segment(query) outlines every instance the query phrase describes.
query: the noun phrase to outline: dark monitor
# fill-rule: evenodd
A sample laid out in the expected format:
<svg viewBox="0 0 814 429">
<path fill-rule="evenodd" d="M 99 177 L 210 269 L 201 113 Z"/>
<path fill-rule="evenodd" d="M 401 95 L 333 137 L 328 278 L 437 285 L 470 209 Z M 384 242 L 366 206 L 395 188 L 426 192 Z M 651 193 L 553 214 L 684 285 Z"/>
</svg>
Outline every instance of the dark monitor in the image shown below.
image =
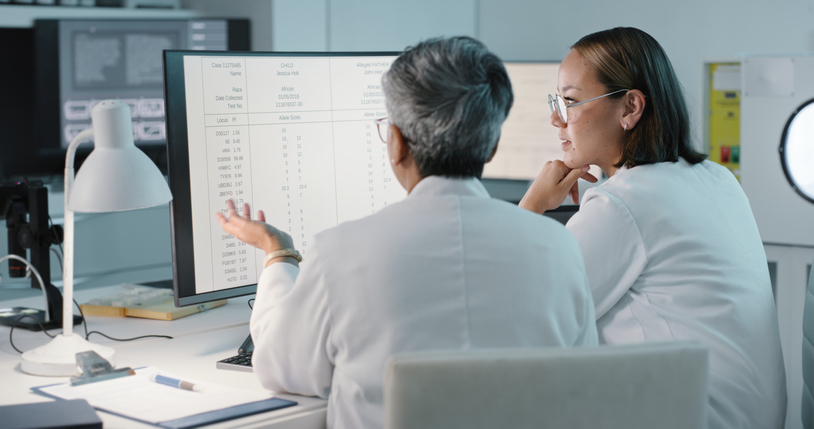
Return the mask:
<svg viewBox="0 0 814 429">
<path fill-rule="evenodd" d="M 33 32 L 32 28 L 0 28 L 0 39 L 8 42 L 0 44 L 0 58 L 4 58 L 4 63 L 12 66 L 0 67 L 0 92 L 8 102 L 0 103 L 0 129 L 3 133 L 3 137 L 0 141 L 0 182 L 19 180 L 21 175 L 38 168 L 37 160 L 36 129 L 38 122 L 35 117 L 34 87 L 34 55 Z"/>
<path fill-rule="evenodd" d="M 544 215 L 553 219 L 565 225 L 570 219 L 579 209 L 580 206 L 576 204 L 564 204 L 556 208 L 545 212 L 544 211 Z"/>
<path fill-rule="evenodd" d="M 224 232 L 213 214 L 225 210 L 225 201 L 232 198 L 242 212 L 242 203 L 250 203 L 252 211 L 263 210 L 269 223 L 293 236 L 295 247 L 306 256 L 314 234 L 343 222 L 368 215 L 407 195 L 392 173 L 385 144 L 381 141 L 373 120 L 386 116 L 381 79 L 398 53 L 261 53 L 168 51 L 164 53 L 166 94 L 169 184 L 174 197 L 171 206 L 173 268 L 176 305 L 181 306 L 255 293 L 264 254 Z"/>
<path fill-rule="evenodd" d="M 249 21 L 245 19 L 230 20 L 224 19 L 112 19 L 72 20 L 36 20 L 33 33 L 34 63 L 36 135 L 36 161 L 35 171 L 19 172 L 23 174 L 61 174 L 65 161 L 65 148 L 80 131 L 91 127 L 90 112 L 95 104 L 106 99 L 119 99 L 131 105 L 134 142 L 166 172 L 166 142 L 164 116 L 162 53 L 164 49 L 222 50 L 249 50 Z M 77 154 L 77 166 L 90 151 L 90 143 L 81 146 Z M 6 170 L 7 177 L 18 172 Z"/>
</svg>

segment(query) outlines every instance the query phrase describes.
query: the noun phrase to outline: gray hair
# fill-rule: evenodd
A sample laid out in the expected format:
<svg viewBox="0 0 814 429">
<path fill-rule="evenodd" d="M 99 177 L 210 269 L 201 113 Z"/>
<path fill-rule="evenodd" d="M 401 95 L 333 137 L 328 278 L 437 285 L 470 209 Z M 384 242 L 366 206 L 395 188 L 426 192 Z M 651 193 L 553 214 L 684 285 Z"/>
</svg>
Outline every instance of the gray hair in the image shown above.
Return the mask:
<svg viewBox="0 0 814 429">
<path fill-rule="evenodd" d="M 454 177 L 480 177 L 485 164 L 498 142 L 500 131 L 513 103 L 513 95 L 510 81 L 502 61 L 480 42 L 470 37 L 455 37 L 446 39 L 431 39 L 407 49 L 394 62 L 382 79 L 389 122 L 399 128 L 405 139 L 423 177 L 435 175 Z"/>
</svg>

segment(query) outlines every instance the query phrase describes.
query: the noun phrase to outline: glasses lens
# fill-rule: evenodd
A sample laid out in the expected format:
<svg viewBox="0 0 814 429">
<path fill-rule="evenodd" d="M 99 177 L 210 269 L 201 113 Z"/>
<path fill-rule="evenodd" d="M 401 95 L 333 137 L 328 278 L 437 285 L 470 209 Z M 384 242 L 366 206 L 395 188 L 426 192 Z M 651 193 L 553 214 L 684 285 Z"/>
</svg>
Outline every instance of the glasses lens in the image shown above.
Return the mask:
<svg viewBox="0 0 814 429">
<path fill-rule="evenodd" d="M 556 100 L 556 105 L 557 109 L 560 119 L 563 123 L 567 123 L 567 107 L 564 99 L 559 95 L 557 95 Z"/>
</svg>

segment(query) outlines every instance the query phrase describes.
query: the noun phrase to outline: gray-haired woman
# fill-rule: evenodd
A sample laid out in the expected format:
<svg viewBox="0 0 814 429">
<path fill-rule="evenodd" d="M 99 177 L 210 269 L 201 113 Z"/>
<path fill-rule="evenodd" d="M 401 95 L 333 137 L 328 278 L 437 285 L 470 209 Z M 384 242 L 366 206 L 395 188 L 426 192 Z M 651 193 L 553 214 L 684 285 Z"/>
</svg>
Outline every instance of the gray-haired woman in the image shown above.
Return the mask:
<svg viewBox="0 0 814 429">
<path fill-rule="evenodd" d="M 597 343 L 593 304 L 577 242 L 560 224 L 489 196 L 479 180 L 484 165 L 496 149 L 501 125 L 514 101 L 509 80 L 501 61 L 475 39 L 462 37 L 427 41 L 405 51 L 382 79 L 389 119 L 377 121 L 395 174 L 409 196 L 364 219 L 345 223 L 317 235 L 301 268 L 290 256 L 271 257 L 260 278 L 250 329 L 255 343 L 253 366 L 262 384 L 270 390 L 329 397 L 328 428 L 383 428 L 383 376 L 386 359 L 396 352 L 435 349 L 593 345 Z M 228 218 L 218 215 L 224 230 L 268 253 L 294 248 L 290 236 L 262 222 L 238 216 L 230 201 Z"/>
</svg>

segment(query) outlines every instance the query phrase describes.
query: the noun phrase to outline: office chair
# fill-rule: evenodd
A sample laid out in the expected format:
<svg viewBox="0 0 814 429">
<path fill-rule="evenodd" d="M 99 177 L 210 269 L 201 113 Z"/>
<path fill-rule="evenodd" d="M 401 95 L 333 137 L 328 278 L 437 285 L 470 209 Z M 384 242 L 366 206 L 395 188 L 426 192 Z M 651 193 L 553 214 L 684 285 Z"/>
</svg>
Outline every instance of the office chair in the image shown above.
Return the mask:
<svg viewBox="0 0 814 429">
<path fill-rule="evenodd" d="M 560 348 L 432 351 L 395 355 L 388 361 L 385 377 L 385 429 L 521 428 L 642 428 L 681 429 L 704 428 L 707 398 L 708 352 L 703 343 L 682 341 L 618 346 L 606 346 L 564 349 Z"/>
<path fill-rule="evenodd" d="M 802 371 L 804 384 L 803 387 L 801 409 L 801 415 L 804 429 L 814 429 L 814 266 L 813 264 L 809 277 L 805 301 L 803 321 Z"/>
</svg>

